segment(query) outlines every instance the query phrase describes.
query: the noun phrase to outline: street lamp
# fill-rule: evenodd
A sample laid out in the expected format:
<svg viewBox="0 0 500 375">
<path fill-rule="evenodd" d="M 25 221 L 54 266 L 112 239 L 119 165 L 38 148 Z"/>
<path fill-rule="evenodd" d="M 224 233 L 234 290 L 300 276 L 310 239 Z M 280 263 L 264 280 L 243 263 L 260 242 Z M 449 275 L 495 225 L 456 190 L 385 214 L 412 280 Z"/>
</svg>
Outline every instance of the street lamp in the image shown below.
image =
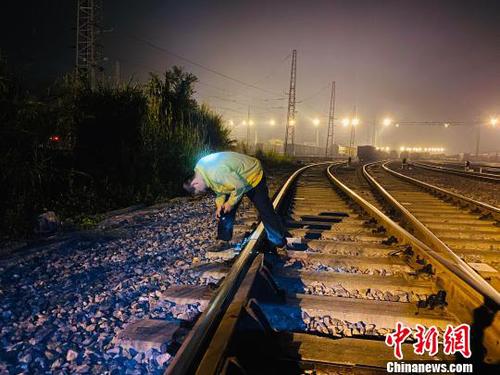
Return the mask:
<svg viewBox="0 0 500 375">
<path fill-rule="evenodd" d="M 477 126 L 476 131 L 476 157 L 479 157 L 480 147 L 480 142 L 481 124 L 479 121 L 476 126 Z M 490 117 L 489 124 L 494 128 L 495 128 L 498 122 L 498 119 L 499 118 L 491 116 L 493 117 Z"/>
<path fill-rule="evenodd" d="M 451 125 L 448 123 L 444 123 L 444 127 L 447 128 Z"/>
<path fill-rule="evenodd" d="M 347 117 L 342 120 L 342 123 L 343 127 L 349 127 L 347 126 L 351 125 L 350 139 L 349 144 L 349 156 L 351 156 L 351 150 L 354 146 L 355 134 L 355 127 L 360 124 L 360 119 L 356 117 L 355 117 L 351 119 Z"/>
</svg>

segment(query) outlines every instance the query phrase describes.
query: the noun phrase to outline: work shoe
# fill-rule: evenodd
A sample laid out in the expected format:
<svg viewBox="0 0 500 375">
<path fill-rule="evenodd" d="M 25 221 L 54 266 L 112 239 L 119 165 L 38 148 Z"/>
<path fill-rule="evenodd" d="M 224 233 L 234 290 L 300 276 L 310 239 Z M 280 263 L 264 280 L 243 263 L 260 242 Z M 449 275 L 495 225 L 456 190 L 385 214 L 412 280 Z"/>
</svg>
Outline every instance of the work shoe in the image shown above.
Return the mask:
<svg viewBox="0 0 500 375">
<path fill-rule="evenodd" d="M 220 252 L 233 248 L 234 244 L 231 243 L 231 241 L 217 240 L 216 241 L 213 245 L 212 245 L 208 247 L 207 251 L 210 252 Z"/>
</svg>

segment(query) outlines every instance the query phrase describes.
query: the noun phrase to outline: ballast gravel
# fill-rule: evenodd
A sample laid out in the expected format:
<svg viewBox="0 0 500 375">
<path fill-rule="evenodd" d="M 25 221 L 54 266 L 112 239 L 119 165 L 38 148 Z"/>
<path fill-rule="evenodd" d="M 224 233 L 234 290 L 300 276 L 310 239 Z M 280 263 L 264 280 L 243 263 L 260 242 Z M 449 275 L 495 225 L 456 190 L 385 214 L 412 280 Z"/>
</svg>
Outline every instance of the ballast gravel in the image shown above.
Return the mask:
<svg viewBox="0 0 500 375">
<path fill-rule="evenodd" d="M 75 234 L 0 262 L 0 374 L 41 373 L 139 374 L 148 373 L 161 373 L 171 360 L 171 354 L 153 351 L 144 353 L 123 349 L 113 344 L 112 338 L 129 323 L 143 318 L 179 320 L 188 325 L 200 314 L 198 305 L 177 305 L 160 299 L 161 293 L 171 285 L 185 284 L 189 285 L 204 284 L 208 281 L 200 279 L 201 274 L 190 268 L 194 259 L 203 262 L 205 251 L 212 244 L 216 226 L 213 210 L 213 198 L 207 196 L 197 200 L 180 199 L 159 208 L 147 209 L 107 220 L 102 230 L 91 233 Z"/>
</svg>

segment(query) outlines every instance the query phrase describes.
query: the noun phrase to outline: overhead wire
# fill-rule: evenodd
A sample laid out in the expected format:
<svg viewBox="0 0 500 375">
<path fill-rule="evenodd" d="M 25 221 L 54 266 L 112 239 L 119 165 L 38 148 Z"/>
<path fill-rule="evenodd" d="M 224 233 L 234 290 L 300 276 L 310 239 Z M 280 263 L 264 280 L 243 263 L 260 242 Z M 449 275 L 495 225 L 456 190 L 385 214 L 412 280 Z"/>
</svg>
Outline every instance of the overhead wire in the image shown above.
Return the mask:
<svg viewBox="0 0 500 375">
<path fill-rule="evenodd" d="M 233 77 L 209 67 L 181 55 L 165 48 L 147 39 L 140 37 L 132 35 L 127 36 L 132 39 L 140 42 L 148 46 L 153 49 L 157 50 L 168 55 L 173 56 L 192 65 L 196 66 L 207 71 L 224 78 L 240 84 L 247 87 L 257 90 L 275 95 L 280 95 L 280 94 L 265 88 L 260 87 L 241 80 L 237 78 Z"/>
</svg>

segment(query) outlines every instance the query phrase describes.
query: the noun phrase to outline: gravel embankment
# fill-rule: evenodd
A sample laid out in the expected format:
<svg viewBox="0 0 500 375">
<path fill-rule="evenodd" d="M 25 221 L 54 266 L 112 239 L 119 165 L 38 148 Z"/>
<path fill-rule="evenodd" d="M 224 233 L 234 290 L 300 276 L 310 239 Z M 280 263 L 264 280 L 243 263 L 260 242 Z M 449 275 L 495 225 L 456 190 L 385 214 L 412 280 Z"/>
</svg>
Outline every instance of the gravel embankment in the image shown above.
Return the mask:
<svg viewBox="0 0 500 375">
<path fill-rule="evenodd" d="M 191 269 L 192 263 L 203 263 L 206 250 L 213 242 L 216 231 L 213 197 L 208 196 L 200 199 L 178 199 L 160 207 L 148 208 L 108 219 L 105 224 L 105 229 L 63 236 L 52 244 L 40 246 L 0 259 L 0 374 L 41 373 L 143 374 L 162 373 L 179 343 L 172 343 L 164 354 L 153 350 L 143 353 L 117 347 L 111 340 L 129 323 L 144 318 L 178 321 L 188 329 L 199 313 L 197 305 L 178 306 L 159 298 L 170 285 L 205 284 L 213 280 L 202 279 L 196 268 Z M 289 170 L 270 176 L 271 194 L 284 179 Z"/>
<path fill-rule="evenodd" d="M 391 164 L 390 167 L 398 172 L 414 178 L 468 197 L 498 207 L 500 206 L 500 200 L 499 187 L 497 183 L 482 181 L 441 172 L 436 172 L 414 167 L 410 170 L 400 170 L 400 164 Z"/>
<path fill-rule="evenodd" d="M 1 351 L 0 372 L 18 373 L 25 372 L 53 372 L 102 373 L 107 372 L 132 373 L 159 372 L 170 356 L 163 353 L 137 353 L 120 349 L 111 342 L 116 333 L 128 323 L 145 317 L 172 320 L 178 317 L 189 321 L 189 311 L 176 310 L 174 304 L 158 302 L 158 294 L 172 284 L 197 284 L 201 282 L 198 275 L 188 269 L 195 257 L 203 257 L 206 248 L 210 245 L 215 228 L 212 199 L 206 197 L 199 201 L 185 202 L 179 201 L 163 209 L 140 212 L 118 223 L 120 235 L 113 239 L 107 239 L 103 236 L 87 239 L 78 238 L 56 243 L 33 252 L 28 256 L 2 261 L 0 268 L 1 288 L 0 293 Z"/>
</svg>

